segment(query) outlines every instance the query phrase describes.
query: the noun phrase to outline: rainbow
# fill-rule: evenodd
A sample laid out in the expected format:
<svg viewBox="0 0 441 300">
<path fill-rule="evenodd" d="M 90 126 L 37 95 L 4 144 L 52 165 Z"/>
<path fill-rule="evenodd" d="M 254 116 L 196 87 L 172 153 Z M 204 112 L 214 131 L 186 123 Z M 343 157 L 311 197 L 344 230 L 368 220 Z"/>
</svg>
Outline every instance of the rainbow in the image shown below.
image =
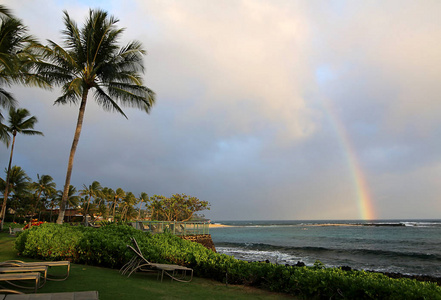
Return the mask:
<svg viewBox="0 0 441 300">
<path fill-rule="evenodd" d="M 345 154 L 346 158 L 352 177 L 356 192 L 358 208 L 361 220 L 372 220 L 376 219 L 376 216 L 372 201 L 366 181 L 365 177 L 353 147 L 350 141 L 347 131 L 329 103 L 324 102 L 325 108 L 339 138 Z"/>
</svg>

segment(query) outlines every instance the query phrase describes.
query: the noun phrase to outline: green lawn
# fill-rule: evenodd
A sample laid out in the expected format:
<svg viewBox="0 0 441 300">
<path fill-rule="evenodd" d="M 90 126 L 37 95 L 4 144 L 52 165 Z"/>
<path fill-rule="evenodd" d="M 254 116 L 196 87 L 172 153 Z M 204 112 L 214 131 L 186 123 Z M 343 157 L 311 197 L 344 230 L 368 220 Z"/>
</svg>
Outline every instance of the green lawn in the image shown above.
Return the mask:
<svg viewBox="0 0 441 300">
<path fill-rule="evenodd" d="M 65 292 L 97 290 L 101 300 L 112 299 L 223 299 L 292 299 L 292 297 L 285 295 L 248 287 L 227 285 L 214 281 L 195 277 L 192 282 L 188 283 L 173 282 L 165 279 L 162 283 L 156 279 L 156 275 L 152 274 L 145 274 L 137 273 L 128 278 L 119 274 L 118 270 L 84 265 L 72 264 L 70 276 L 66 281 L 58 282 L 51 281 L 47 282 L 45 286 L 40 289 L 38 293 Z M 0 261 L 15 259 L 26 260 L 31 260 L 22 257 L 18 257 L 14 251 L 13 246 L 15 238 L 6 233 L 0 233 Z"/>
</svg>

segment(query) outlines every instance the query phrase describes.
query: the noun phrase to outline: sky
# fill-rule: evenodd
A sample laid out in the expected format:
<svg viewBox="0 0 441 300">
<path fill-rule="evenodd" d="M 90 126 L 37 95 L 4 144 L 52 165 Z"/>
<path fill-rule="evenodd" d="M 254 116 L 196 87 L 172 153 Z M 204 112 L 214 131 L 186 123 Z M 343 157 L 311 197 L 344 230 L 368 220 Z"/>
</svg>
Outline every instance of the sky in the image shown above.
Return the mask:
<svg viewBox="0 0 441 300">
<path fill-rule="evenodd" d="M 76 1 L 36 0 L 0 1 L 13 11 L 42 43 L 51 40 L 62 44 L 63 9 L 79 24 L 83 24 L 90 8 L 101 8 L 118 18 L 120 27 L 126 28 L 120 46 L 134 40 L 141 41 L 148 54 L 145 58 L 144 83 L 157 94 L 156 103 L 149 114 L 130 108 L 124 108 L 128 119 L 118 114 L 104 111 L 89 98 L 84 124 L 76 154 L 71 183 L 79 189 L 95 180 L 110 188 L 121 188 L 137 195 L 143 192 L 167 196 L 177 193 L 184 193 L 209 202 L 212 209 L 203 213 L 213 220 L 250 220 L 439 219 L 441 212 L 441 24 L 439 17 L 441 2 L 436 0 L 412 1 L 405 0 L 371 1 L 196 0 L 174 1 L 134 0 Z M 9 89 L 19 101 L 19 106 L 26 108 L 39 119 L 34 129 L 44 132 L 44 136 L 17 136 L 13 164 L 21 166 L 34 181 L 39 174 L 50 174 L 62 190 L 66 174 L 68 157 L 78 114 L 78 106 L 52 105 L 61 92 L 58 88 L 47 90 L 12 85 Z M 6 168 L 10 149 L 0 144 L 0 168 Z"/>
</svg>

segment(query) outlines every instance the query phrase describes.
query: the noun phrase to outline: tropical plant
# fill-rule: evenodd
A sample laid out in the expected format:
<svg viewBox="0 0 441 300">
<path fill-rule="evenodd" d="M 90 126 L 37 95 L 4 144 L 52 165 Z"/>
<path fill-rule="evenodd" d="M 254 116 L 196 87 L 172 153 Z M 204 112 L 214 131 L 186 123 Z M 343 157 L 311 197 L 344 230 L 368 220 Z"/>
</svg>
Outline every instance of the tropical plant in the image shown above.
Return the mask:
<svg viewBox="0 0 441 300">
<path fill-rule="evenodd" d="M 113 189 L 106 187 L 104 187 L 102 191 L 102 197 L 104 200 L 104 202 L 107 202 L 106 208 L 107 216 L 109 216 L 111 212 L 112 205 L 114 205 L 115 196 L 115 192 Z"/>
<path fill-rule="evenodd" d="M 144 85 L 141 75 L 144 69 L 142 57 L 145 53 L 139 41 L 134 41 L 121 48 L 118 43 L 124 30 L 116 27 L 117 19 L 102 10 L 89 10 L 89 15 L 82 28 L 78 27 L 75 21 L 71 19 L 68 13 L 64 11 L 64 22 L 65 28 L 63 32 L 65 48 L 50 40 L 45 53 L 48 63 L 40 65 L 39 71 L 50 81 L 62 85 L 63 94 L 54 103 L 59 104 L 80 104 L 76 128 L 69 157 L 65 184 L 57 223 L 62 223 L 72 171 L 74 158 L 81 132 L 89 91 L 95 90 L 94 99 L 105 110 L 113 110 L 127 117 L 118 104 L 141 109 L 148 113 L 154 102 L 154 93 Z"/>
<path fill-rule="evenodd" d="M 78 205 L 80 198 L 77 194 L 76 196 L 77 191 L 75 187 L 72 185 L 70 185 L 68 191 L 66 205 L 68 210 L 69 208 L 69 206 L 75 207 L 75 209 Z M 59 195 L 59 198 L 61 198 L 63 194 L 62 195 L 62 191 L 58 191 Z M 69 217 L 69 222 L 70 220 L 70 215 Z"/>
<path fill-rule="evenodd" d="M 32 214 L 30 219 L 32 219 L 40 202 L 41 195 L 43 194 L 47 198 L 51 196 L 53 194 L 57 192 L 56 188 L 56 184 L 53 180 L 53 178 L 49 175 L 45 175 L 39 176 L 41 175 L 37 174 L 37 182 L 30 183 L 30 187 L 35 191 L 37 200 Z"/>
<path fill-rule="evenodd" d="M 115 191 L 113 202 L 113 214 L 112 214 L 114 222 L 116 220 L 115 215 L 116 207 L 120 200 L 124 198 L 126 195 L 125 191 L 123 189 L 119 188 Z"/>
<path fill-rule="evenodd" d="M 18 210 L 24 214 L 30 211 L 31 207 L 31 203 L 33 203 L 33 195 L 29 193 L 29 187 L 31 179 L 27 175 L 25 171 L 19 166 L 12 166 L 9 175 L 10 175 L 9 179 L 8 190 L 9 191 L 7 200 L 8 206 L 14 210 L 14 219 L 16 214 Z M 4 192 L 6 188 L 6 181 L 0 178 L 0 189 Z M 5 169 L 5 174 L 7 174 L 7 169 Z"/>
<path fill-rule="evenodd" d="M 102 188 L 101 184 L 97 181 L 93 181 L 91 185 L 87 186 L 83 183 L 83 189 L 79 191 L 79 195 L 82 196 L 86 196 L 87 198 L 87 204 L 85 208 L 84 214 L 84 218 L 86 221 L 86 217 L 89 211 L 89 209 L 90 201 L 96 199 L 100 196 L 102 189 Z"/>
<path fill-rule="evenodd" d="M 141 219 L 141 210 L 142 204 L 143 202 L 147 204 L 148 200 L 149 202 L 149 197 L 147 193 L 143 192 L 139 195 L 138 199 L 139 203 L 138 219 Z"/>
<path fill-rule="evenodd" d="M 4 5 L 0 5 L 0 107 L 7 109 L 15 107 L 16 101 L 12 94 L 7 91 L 2 87 L 5 85 L 9 86 L 13 83 L 20 83 L 28 85 L 33 85 L 48 88 L 49 85 L 40 74 L 34 72 L 36 67 L 39 62 L 39 55 L 41 47 L 38 43 L 35 38 L 28 34 L 28 28 L 23 25 L 22 21 L 14 17 L 9 9 L 7 9 Z M 9 143 L 9 137 L 5 133 L 0 126 L 0 140 L 7 144 Z M 0 110 L 0 125 L 2 120 L 2 115 Z"/>
<path fill-rule="evenodd" d="M 127 220 L 127 217 L 129 210 L 133 210 L 133 207 L 136 203 L 137 199 L 133 193 L 132 192 L 128 192 L 122 199 L 122 206 L 121 217 L 121 221 Z"/>
<path fill-rule="evenodd" d="M 25 109 L 16 109 L 11 107 L 9 111 L 9 124 L 5 126 L 7 127 L 7 132 L 13 135 L 12 142 L 7 174 L 6 180 L 6 184 L 4 194 L 3 204 L 2 209 L 0 214 L 1 220 L 2 218 L 0 229 L 3 229 L 4 219 L 6 211 L 6 207 L 9 189 L 9 185 L 11 166 L 16 136 L 19 133 L 26 135 L 43 135 L 43 133 L 39 131 L 33 130 L 34 126 L 37 122 L 37 118 L 33 116 L 31 118 L 29 111 Z"/>
</svg>

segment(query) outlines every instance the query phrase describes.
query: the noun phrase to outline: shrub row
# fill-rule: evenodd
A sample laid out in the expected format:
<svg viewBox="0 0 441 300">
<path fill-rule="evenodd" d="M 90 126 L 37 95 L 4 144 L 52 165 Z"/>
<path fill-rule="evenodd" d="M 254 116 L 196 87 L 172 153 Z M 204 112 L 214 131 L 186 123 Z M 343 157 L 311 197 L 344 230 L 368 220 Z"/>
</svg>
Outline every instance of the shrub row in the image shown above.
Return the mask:
<svg viewBox="0 0 441 300">
<path fill-rule="evenodd" d="M 433 283 L 423 282 L 407 279 L 392 279 L 381 274 L 362 271 L 346 271 L 336 268 L 325 268 L 319 263 L 312 267 L 297 267 L 278 265 L 269 263 L 249 262 L 238 260 L 226 255 L 215 253 L 199 244 L 190 242 L 169 234 L 147 234 L 126 225 L 108 225 L 97 229 L 78 226 L 47 224 L 26 230 L 17 237 L 15 246 L 20 255 L 41 259 L 54 260 L 71 260 L 71 262 L 116 268 L 120 267 L 131 258 L 132 254 L 126 245 L 130 243 L 130 237 L 135 237 L 146 259 L 154 262 L 165 263 L 174 263 L 188 266 L 194 269 L 197 276 L 214 279 L 232 284 L 246 284 L 295 295 L 306 298 L 325 299 L 441 299 L 441 288 Z"/>
</svg>

